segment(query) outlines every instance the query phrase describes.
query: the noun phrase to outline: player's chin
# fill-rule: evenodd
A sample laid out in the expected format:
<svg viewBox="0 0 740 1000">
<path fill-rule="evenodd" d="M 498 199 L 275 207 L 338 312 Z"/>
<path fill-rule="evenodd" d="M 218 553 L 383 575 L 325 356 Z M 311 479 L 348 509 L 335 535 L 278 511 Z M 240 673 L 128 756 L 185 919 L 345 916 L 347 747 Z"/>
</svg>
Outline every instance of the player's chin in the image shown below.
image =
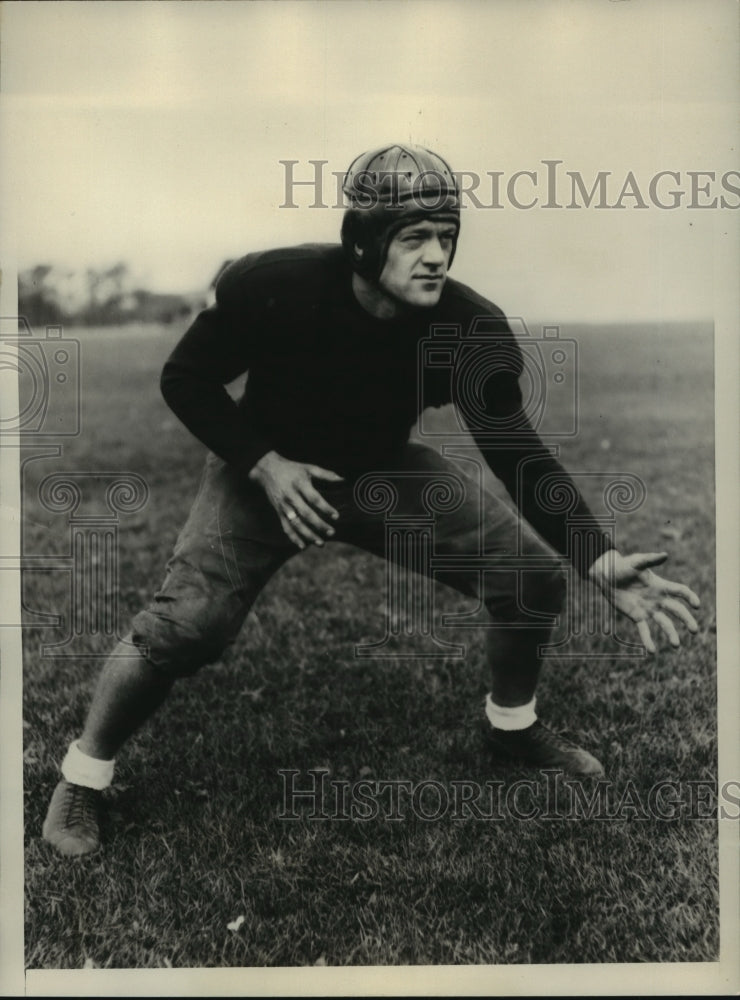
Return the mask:
<svg viewBox="0 0 740 1000">
<path fill-rule="evenodd" d="M 435 306 L 439 301 L 445 281 L 435 281 L 425 282 L 419 281 L 412 286 L 405 297 L 408 304 L 422 308 L 429 308 Z"/>
</svg>

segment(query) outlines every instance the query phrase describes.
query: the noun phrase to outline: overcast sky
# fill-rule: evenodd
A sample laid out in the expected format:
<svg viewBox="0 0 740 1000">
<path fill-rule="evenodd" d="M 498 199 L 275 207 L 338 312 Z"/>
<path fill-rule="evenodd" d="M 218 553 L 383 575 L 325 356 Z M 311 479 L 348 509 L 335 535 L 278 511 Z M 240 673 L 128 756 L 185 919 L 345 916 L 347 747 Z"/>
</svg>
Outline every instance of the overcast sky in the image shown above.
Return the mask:
<svg viewBox="0 0 740 1000">
<path fill-rule="evenodd" d="M 267 2 L 63 3 L 10 3 L 3 7 L 4 210 L 11 213 L 19 267 L 45 261 L 81 267 L 127 260 L 141 279 L 159 290 L 194 290 L 207 284 L 220 261 L 260 247 L 337 239 L 340 209 L 310 209 L 308 188 L 296 189 L 297 210 L 284 209 L 285 159 L 297 160 L 296 176 L 310 176 L 309 159 L 328 159 L 327 174 L 344 169 L 356 152 L 392 140 L 419 142 L 442 152 L 456 170 L 502 172 L 502 210 L 467 207 L 453 275 L 486 293 L 509 313 L 548 321 L 701 318 L 715 312 L 714 258 L 722 231 L 737 230 L 738 213 L 729 208 L 690 209 L 690 169 L 716 172 L 700 202 L 723 196 L 729 204 L 740 205 L 740 194 L 721 189 L 720 176 L 737 167 L 737 6 L 734 0 L 426 0 Z M 636 210 L 634 196 L 623 199 L 624 209 L 544 209 L 545 159 L 561 159 L 558 200 L 567 205 L 571 187 L 564 170 L 578 171 L 589 189 L 599 171 L 609 171 L 608 202 L 615 203 L 631 170 L 649 207 Z M 648 200 L 649 180 L 662 169 L 680 172 L 679 182 L 664 178 L 658 191 L 685 190 L 681 208 L 662 210 Z M 515 208 L 505 193 L 512 173 L 534 171 L 538 190 L 523 176 L 514 192 L 522 203 L 539 194 L 541 203 L 528 210 Z M 490 203 L 490 178 L 481 197 Z"/>
</svg>

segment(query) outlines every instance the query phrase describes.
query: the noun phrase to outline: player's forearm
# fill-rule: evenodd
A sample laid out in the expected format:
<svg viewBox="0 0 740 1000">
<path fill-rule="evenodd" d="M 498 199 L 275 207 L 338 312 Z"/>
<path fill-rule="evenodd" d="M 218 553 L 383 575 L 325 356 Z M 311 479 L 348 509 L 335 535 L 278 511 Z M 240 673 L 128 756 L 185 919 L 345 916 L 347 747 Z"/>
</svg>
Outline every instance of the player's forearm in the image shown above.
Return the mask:
<svg viewBox="0 0 740 1000">
<path fill-rule="evenodd" d="M 493 472 L 501 480 L 524 517 L 555 550 L 566 556 L 582 576 L 586 576 L 594 562 L 613 546 L 613 542 L 601 528 L 572 479 L 560 463 L 545 448 L 533 431 L 532 436 L 514 448 L 500 448 L 481 442 L 481 450 Z M 559 501 L 566 497 L 569 502 L 564 504 Z"/>
<path fill-rule="evenodd" d="M 590 567 L 604 552 L 613 547 L 610 539 L 602 530 L 572 479 L 560 463 L 545 446 L 524 411 L 521 392 L 516 371 L 499 371 L 485 382 L 483 403 L 486 419 L 482 421 L 475 411 L 467 422 L 473 437 L 494 474 L 501 480 L 523 516 L 555 550 L 568 558 L 582 576 L 586 576 Z"/>
<path fill-rule="evenodd" d="M 166 402 L 190 432 L 218 456 L 246 473 L 271 446 L 255 427 L 246 423 L 242 412 L 224 387 L 249 369 L 251 353 L 248 322 L 236 311 L 220 302 L 197 315 L 174 349 L 164 366 L 161 378 L 161 389 Z"/>
<path fill-rule="evenodd" d="M 238 406 L 219 382 L 200 377 L 170 360 L 164 367 L 161 379 L 161 390 L 167 404 L 193 435 L 223 460 L 237 467 L 246 474 L 260 457 L 272 448 L 271 444 L 256 428 L 247 425 Z"/>
</svg>

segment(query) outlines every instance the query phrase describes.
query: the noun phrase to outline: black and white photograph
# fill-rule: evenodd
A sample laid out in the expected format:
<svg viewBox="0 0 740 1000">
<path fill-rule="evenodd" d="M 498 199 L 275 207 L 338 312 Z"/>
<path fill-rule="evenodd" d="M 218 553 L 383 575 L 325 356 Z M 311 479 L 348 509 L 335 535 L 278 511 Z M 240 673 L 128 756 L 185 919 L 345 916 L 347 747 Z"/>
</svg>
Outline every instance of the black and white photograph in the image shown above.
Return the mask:
<svg viewBox="0 0 740 1000">
<path fill-rule="evenodd" d="M 738 652 L 739 19 L 735 0 L 64 0 L 3 4 L 1 47 L 0 563 L 2 883 L 2 995 L 718 995 L 738 992 L 740 766 Z"/>
</svg>

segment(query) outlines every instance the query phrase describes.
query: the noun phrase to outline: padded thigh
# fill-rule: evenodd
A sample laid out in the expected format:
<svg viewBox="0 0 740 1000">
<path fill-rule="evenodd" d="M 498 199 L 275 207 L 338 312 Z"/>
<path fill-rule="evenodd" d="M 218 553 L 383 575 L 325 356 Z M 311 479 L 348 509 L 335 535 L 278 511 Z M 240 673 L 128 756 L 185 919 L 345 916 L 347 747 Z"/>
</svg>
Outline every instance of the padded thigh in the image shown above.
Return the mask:
<svg viewBox="0 0 740 1000">
<path fill-rule="evenodd" d="M 480 474 L 477 481 L 460 466 L 426 445 L 409 443 L 397 467 L 367 476 L 360 493 L 366 497 L 394 496 L 388 526 L 413 528 L 419 516 L 434 509 L 431 547 L 438 567 L 448 556 L 450 568 L 433 574 L 445 583 L 484 604 L 495 620 L 515 623 L 538 624 L 540 615 L 551 616 L 561 609 L 565 594 L 565 578 L 561 559 L 510 505 L 486 487 Z M 357 512 L 356 507 L 338 537 L 394 561 L 407 554 L 404 546 L 388 549 L 388 538 L 378 519 Z M 418 560 L 412 560 L 414 567 L 419 569 Z"/>
<path fill-rule="evenodd" d="M 227 646 L 235 639 L 251 606 L 268 579 L 295 550 L 287 541 L 273 512 L 262 495 L 238 482 L 232 471 L 213 456 L 209 456 L 197 496 L 187 521 L 179 536 L 162 585 L 147 608 L 135 616 L 132 627 L 133 641 L 151 664 L 177 677 L 191 674 L 204 665 L 218 660 Z"/>
<path fill-rule="evenodd" d="M 247 590 L 237 590 L 226 580 L 207 573 L 179 559 L 172 559 L 164 583 L 148 607 L 135 616 L 132 627 L 133 641 L 151 664 L 177 676 L 191 674 L 204 665 L 219 659 L 224 650 L 237 635 L 251 604 Z"/>
<path fill-rule="evenodd" d="M 443 581 L 484 604 L 495 621 L 532 624 L 560 610 L 565 590 L 560 559 L 506 503 L 464 474 L 458 466 L 427 446 L 409 444 L 396 464 L 367 478 L 365 492 L 352 482 L 321 484 L 321 491 L 340 513 L 335 538 L 395 561 L 399 554 L 389 546 L 389 525 L 427 523 L 432 502 L 434 526 L 433 553 L 452 558 L 451 569 L 440 574 Z M 238 634 L 250 607 L 269 578 L 298 549 L 285 536 L 277 516 L 260 488 L 242 479 L 226 464 L 210 455 L 192 511 L 179 536 L 163 584 L 148 607 L 133 619 L 133 640 L 151 664 L 175 677 L 187 675 L 218 659 Z M 434 572 L 432 567 L 414 559 L 411 564 L 419 571 Z M 389 504 L 374 501 L 389 497 Z M 386 484 L 374 491 L 373 484 Z"/>
</svg>

